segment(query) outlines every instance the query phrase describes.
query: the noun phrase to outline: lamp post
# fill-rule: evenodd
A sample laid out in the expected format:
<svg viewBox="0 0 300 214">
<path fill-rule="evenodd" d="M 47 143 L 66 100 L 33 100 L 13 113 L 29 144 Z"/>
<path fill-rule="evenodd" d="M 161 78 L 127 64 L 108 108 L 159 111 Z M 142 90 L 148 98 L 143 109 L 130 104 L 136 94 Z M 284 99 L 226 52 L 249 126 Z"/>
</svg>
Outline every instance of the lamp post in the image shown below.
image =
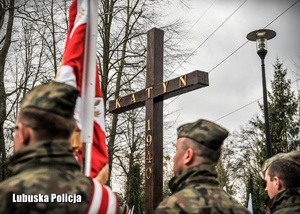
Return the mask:
<svg viewBox="0 0 300 214">
<path fill-rule="evenodd" d="M 257 54 L 258 54 L 261 60 L 262 76 L 263 93 L 264 111 L 265 125 L 266 145 L 267 149 L 266 153 L 268 158 L 272 156 L 272 147 L 270 139 L 269 117 L 268 110 L 267 91 L 266 86 L 265 67 L 264 60 L 267 53 L 267 40 L 269 40 L 275 37 L 276 36 L 276 32 L 272 30 L 265 29 L 261 29 L 259 30 L 254 31 L 250 32 L 247 36 L 247 39 L 251 41 L 256 41 Z"/>
</svg>

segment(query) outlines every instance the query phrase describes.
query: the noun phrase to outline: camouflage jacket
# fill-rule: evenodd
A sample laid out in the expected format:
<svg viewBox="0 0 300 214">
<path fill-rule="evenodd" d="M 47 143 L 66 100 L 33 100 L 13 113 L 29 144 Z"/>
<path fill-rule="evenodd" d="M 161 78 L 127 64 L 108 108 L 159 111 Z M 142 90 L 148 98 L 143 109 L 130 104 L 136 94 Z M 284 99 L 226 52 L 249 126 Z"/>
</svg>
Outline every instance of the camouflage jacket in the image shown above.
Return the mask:
<svg viewBox="0 0 300 214">
<path fill-rule="evenodd" d="M 244 207 L 237 202 L 228 194 L 218 186 L 217 177 L 216 171 L 214 166 L 210 165 L 199 165 L 186 170 L 181 171 L 181 172 L 170 180 L 169 185 L 172 192 L 171 196 L 161 202 L 155 211 L 156 214 L 167 213 L 207 213 L 205 214 L 214 213 L 249 213 L 249 211 Z"/>
<path fill-rule="evenodd" d="M 79 166 L 72 152 L 69 142 L 61 141 L 50 141 L 38 143 L 28 146 L 14 154 L 10 160 L 9 167 L 14 175 L 0 183 L 0 214 L 6 213 L 10 214 L 17 213 L 19 214 L 24 213 L 28 214 L 31 213 L 50 213 L 57 214 L 66 213 L 70 214 L 74 213 L 78 213 L 82 214 L 87 213 L 94 189 L 94 185 L 92 180 L 81 173 Z M 96 196 L 98 204 L 101 204 L 102 198 L 98 201 Z M 107 193 L 112 193 L 111 190 Z"/>
<path fill-rule="evenodd" d="M 296 213 L 300 213 L 300 187 L 296 188 L 290 188 L 284 191 L 279 193 L 272 198 L 269 203 L 268 206 L 270 213 L 277 214 L 285 214 Z"/>
</svg>

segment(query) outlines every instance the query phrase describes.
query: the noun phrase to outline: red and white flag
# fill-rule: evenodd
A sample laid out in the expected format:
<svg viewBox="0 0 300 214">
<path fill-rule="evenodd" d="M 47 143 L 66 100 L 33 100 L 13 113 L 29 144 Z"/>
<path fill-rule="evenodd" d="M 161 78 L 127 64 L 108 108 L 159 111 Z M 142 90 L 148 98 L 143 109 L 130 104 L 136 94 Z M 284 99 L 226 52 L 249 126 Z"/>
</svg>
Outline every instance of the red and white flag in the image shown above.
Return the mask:
<svg viewBox="0 0 300 214">
<path fill-rule="evenodd" d="M 88 10 L 88 0 L 74 0 L 70 6 L 69 11 L 69 25 L 64 54 L 62 64 L 56 76 L 56 81 L 64 82 L 78 88 L 81 91 L 77 101 L 75 112 L 75 118 L 77 122 L 77 126 L 81 131 L 81 120 L 84 120 L 85 116 L 84 115 L 80 115 L 82 103 L 82 90 L 84 86 L 82 83 L 83 76 L 84 68 L 84 61 L 85 39 L 88 16 L 87 12 Z M 91 170 L 90 177 L 94 178 L 108 162 L 108 153 L 106 143 L 105 125 L 104 116 L 105 115 L 103 97 L 100 85 L 100 81 L 98 72 L 96 72 L 94 110 L 94 125 L 91 164 Z M 79 153 L 78 161 L 82 159 L 82 149 Z"/>
</svg>

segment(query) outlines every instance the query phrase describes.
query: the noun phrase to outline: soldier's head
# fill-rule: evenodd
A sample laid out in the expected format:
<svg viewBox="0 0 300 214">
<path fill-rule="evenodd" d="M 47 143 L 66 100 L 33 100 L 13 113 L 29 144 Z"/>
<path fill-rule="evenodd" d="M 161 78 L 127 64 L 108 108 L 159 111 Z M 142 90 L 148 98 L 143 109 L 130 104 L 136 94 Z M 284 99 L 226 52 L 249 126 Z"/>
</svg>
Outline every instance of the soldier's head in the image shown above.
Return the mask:
<svg viewBox="0 0 300 214">
<path fill-rule="evenodd" d="M 14 136 L 15 152 L 26 146 L 44 140 L 56 140 L 54 139 L 68 140 L 76 127 L 76 123 L 73 117 L 77 98 L 79 91 L 75 88 L 69 85 L 62 83 L 53 81 L 36 87 L 28 93 L 27 93 L 21 103 L 20 111 L 18 115 L 14 132 Z"/>
<path fill-rule="evenodd" d="M 176 153 L 174 157 L 174 164 L 173 169 L 174 173 L 177 173 L 184 169 L 192 167 L 196 165 L 203 164 L 207 164 L 216 165 L 220 157 L 221 153 L 221 146 L 228 135 L 228 131 L 222 127 L 210 121 L 200 119 L 195 122 L 182 125 L 177 129 L 177 133 L 178 137 L 176 145 Z"/>
<path fill-rule="evenodd" d="M 272 199 L 275 195 L 284 190 L 288 188 L 293 188 L 300 187 L 299 181 L 300 179 L 300 151 L 294 151 L 289 153 L 281 153 L 272 157 L 266 161 L 263 166 L 264 174 L 264 179 L 266 182 L 266 186 L 265 190 L 267 191 L 270 198 Z"/>
</svg>

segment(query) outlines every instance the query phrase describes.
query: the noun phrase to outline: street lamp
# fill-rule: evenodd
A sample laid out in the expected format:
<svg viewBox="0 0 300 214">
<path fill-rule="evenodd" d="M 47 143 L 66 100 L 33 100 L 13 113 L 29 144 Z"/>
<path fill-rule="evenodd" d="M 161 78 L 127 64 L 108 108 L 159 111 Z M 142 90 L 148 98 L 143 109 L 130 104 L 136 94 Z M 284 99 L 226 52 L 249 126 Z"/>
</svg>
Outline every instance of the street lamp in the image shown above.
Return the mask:
<svg viewBox="0 0 300 214">
<path fill-rule="evenodd" d="M 267 158 L 271 157 L 272 155 L 272 147 L 270 139 L 269 117 L 268 111 L 267 92 L 266 86 L 265 67 L 264 60 L 267 53 L 267 40 L 269 40 L 275 37 L 276 36 L 276 32 L 272 30 L 265 29 L 261 29 L 249 33 L 246 38 L 251 41 L 256 41 L 257 54 L 258 54 L 261 60 L 262 74 L 263 93 L 264 111 L 265 125 L 265 129 L 267 153 Z"/>
</svg>

